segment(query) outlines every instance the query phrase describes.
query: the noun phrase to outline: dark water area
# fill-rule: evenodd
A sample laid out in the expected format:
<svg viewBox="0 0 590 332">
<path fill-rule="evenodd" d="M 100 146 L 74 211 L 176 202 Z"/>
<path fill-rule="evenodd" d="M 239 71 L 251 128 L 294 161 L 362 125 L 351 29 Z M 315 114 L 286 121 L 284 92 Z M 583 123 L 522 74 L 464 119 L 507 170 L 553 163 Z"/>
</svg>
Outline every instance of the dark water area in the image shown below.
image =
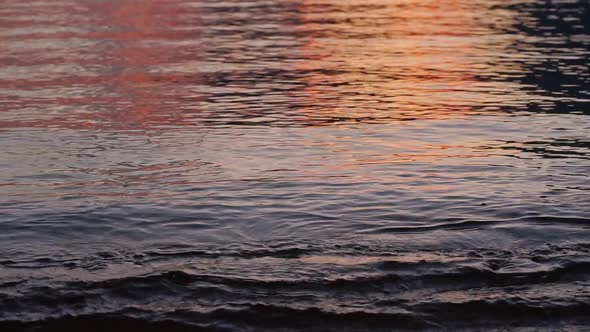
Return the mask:
<svg viewBox="0 0 590 332">
<path fill-rule="evenodd" d="M 361 331 L 434 330 L 571 331 L 590 330 L 590 5 L 588 1 L 526 0 L 284 0 L 218 1 L 208 0 L 2 0 L 0 8 L 0 331 Z"/>
</svg>

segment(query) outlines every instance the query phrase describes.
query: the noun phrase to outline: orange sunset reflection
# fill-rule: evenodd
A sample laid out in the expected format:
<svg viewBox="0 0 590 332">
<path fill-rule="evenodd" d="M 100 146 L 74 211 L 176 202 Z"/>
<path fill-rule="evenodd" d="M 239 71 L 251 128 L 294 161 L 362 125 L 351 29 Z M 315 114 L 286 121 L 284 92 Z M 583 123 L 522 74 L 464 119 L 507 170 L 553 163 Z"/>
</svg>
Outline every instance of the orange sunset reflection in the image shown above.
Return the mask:
<svg viewBox="0 0 590 332">
<path fill-rule="evenodd" d="M 509 35 L 500 35 L 481 19 L 489 8 L 480 4 L 467 5 L 463 2 L 417 1 L 319 1 L 305 0 L 305 12 L 300 30 L 309 37 L 303 47 L 303 52 L 310 59 L 297 65 L 300 70 L 308 70 L 312 73 L 306 77 L 306 104 L 326 105 L 320 109 L 323 116 L 353 120 L 358 119 L 380 121 L 384 119 L 440 119 L 472 112 L 474 104 L 494 109 L 509 99 L 527 100 L 526 92 L 519 92 L 518 83 L 481 81 L 474 73 L 488 74 L 498 70 L 497 58 L 517 37 Z M 513 12 L 499 11 L 501 18 L 493 29 L 505 27 L 513 24 Z M 330 8 L 324 12 L 315 10 L 320 5 Z M 510 64 L 501 64 L 503 70 L 510 70 Z M 318 110 L 310 108 L 303 111 L 312 113 Z"/>
</svg>

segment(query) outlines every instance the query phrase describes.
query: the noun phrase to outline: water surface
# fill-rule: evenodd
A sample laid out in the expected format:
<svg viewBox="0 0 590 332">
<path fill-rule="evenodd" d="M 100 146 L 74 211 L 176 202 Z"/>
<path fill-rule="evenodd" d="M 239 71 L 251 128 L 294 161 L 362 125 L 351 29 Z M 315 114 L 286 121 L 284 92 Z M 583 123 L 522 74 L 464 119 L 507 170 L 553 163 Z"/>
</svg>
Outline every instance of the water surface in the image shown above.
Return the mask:
<svg viewBox="0 0 590 332">
<path fill-rule="evenodd" d="M 529 330 L 582 329 L 590 316 L 590 6 L 587 1 L 483 0 L 287 0 L 218 1 L 208 0 L 67 0 L 37 1 L 3 0 L 0 6 L 0 325 L 7 330 L 128 329 L 186 331 L 199 327 L 226 331 L 292 330 L 491 329 Z"/>
</svg>

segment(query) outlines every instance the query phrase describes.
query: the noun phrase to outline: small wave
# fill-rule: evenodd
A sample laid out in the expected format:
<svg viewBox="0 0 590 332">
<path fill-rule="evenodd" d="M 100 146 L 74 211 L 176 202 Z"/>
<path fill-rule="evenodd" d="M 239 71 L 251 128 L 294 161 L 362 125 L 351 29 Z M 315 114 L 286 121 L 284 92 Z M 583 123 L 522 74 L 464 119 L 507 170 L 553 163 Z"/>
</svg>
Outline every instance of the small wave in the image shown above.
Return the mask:
<svg viewBox="0 0 590 332">
<path fill-rule="evenodd" d="M 0 290 L 0 326 L 9 330 L 42 330 L 76 328 L 82 324 L 98 326 L 111 323 L 114 329 L 136 326 L 147 331 L 162 329 L 179 331 L 210 328 L 247 331 L 282 328 L 285 321 L 295 330 L 361 330 L 369 325 L 378 329 L 396 328 L 423 329 L 457 328 L 485 320 L 519 323 L 510 315 L 515 311 L 524 321 L 520 323 L 537 326 L 558 321 L 578 322 L 588 317 L 590 300 L 586 288 L 590 286 L 590 261 L 587 254 L 590 248 L 586 242 L 566 245 L 549 245 L 528 250 L 497 251 L 484 248 L 452 251 L 387 252 L 366 246 L 363 255 L 344 254 L 346 245 L 339 256 L 310 254 L 299 257 L 204 257 L 200 255 L 189 262 L 185 256 L 173 257 L 166 262 L 154 261 L 151 272 L 125 275 L 115 278 L 108 272 L 100 279 L 98 274 L 78 275 L 79 280 L 59 280 L 57 272 L 49 283 L 44 274 L 21 283 L 9 281 Z M 367 257 L 367 252 L 380 253 Z"/>
</svg>

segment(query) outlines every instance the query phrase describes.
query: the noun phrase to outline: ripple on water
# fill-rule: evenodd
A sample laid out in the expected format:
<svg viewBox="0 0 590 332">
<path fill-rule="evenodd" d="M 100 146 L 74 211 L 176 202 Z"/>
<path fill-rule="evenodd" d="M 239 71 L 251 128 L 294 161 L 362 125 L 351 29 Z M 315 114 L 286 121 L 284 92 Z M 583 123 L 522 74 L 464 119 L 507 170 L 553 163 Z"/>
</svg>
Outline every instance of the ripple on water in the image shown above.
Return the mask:
<svg viewBox="0 0 590 332">
<path fill-rule="evenodd" d="M 276 330 L 288 323 L 293 330 L 390 329 L 444 329 L 503 328 L 513 330 L 581 328 L 588 324 L 588 229 L 590 198 L 589 158 L 590 8 L 587 1 L 404 1 L 142 0 L 69 0 L 24 2 L 7 0 L 0 2 L 0 140 L 0 326 L 3 331 L 90 329 L 195 330 Z"/>
</svg>

